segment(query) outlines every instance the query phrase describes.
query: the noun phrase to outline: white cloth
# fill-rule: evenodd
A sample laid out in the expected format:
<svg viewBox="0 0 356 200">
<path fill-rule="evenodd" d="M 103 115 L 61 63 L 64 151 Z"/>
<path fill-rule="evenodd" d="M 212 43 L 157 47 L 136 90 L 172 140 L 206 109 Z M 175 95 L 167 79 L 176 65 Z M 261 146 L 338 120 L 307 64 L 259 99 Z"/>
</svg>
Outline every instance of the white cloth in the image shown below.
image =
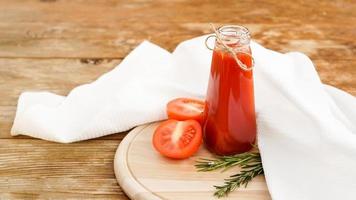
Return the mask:
<svg viewBox="0 0 356 200">
<path fill-rule="evenodd" d="M 273 199 L 280 200 L 332 200 L 336 199 L 351 200 L 356 198 L 356 98 L 330 86 L 326 86 L 321 83 L 312 63 L 307 56 L 300 53 L 291 53 L 283 54 L 266 49 L 252 41 L 251 46 L 256 63 L 255 72 L 255 92 L 258 130 L 258 143 L 262 157 L 268 187 Z M 66 143 L 98 137 L 127 130 L 137 125 L 166 118 L 165 105 L 171 99 L 177 97 L 191 97 L 204 98 L 206 91 L 212 53 L 204 45 L 204 37 L 199 37 L 180 44 L 172 54 L 148 42 L 144 42 L 126 57 L 121 64 L 92 83 L 77 87 L 66 97 L 44 92 L 25 92 L 20 96 L 16 116 L 12 130 L 13 135 L 22 134 L 53 141 Z"/>
</svg>

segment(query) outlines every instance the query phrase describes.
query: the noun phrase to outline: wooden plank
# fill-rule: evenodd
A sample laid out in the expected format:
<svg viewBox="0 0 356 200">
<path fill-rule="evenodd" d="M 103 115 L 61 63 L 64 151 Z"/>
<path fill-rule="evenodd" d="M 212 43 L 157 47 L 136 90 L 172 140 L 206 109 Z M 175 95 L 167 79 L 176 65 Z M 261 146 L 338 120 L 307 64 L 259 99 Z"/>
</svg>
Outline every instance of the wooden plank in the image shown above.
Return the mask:
<svg viewBox="0 0 356 200">
<path fill-rule="evenodd" d="M 169 29 L 164 31 L 165 27 L 170 27 L 171 23 L 157 22 L 146 25 L 136 22 L 128 25 L 122 25 L 126 27 L 124 28 L 120 25 L 109 27 L 104 27 L 89 25 L 77 25 L 72 23 L 56 24 L 45 24 L 21 23 L 14 26 L 11 24 L 0 24 L 0 57 L 7 58 L 79 58 L 123 58 L 135 47 L 144 40 L 149 40 L 167 49 L 172 51 L 179 42 L 188 39 L 205 34 L 210 33 L 209 27 L 207 23 L 186 23 L 178 24 L 176 28 Z M 313 58 L 327 58 L 331 56 L 335 59 L 355 59 L 351 56 L 356 52 L 355 47 L 356 43 L 353 36 L 356 31 L 356 27 L 346 25 L 311 25 L 305 26 L 286 24 L 277 25 L 255 24 L 242 23 L 253 32 L 252 37 L 267 48 L 284 51 L 301 51 L 306 53 Z M 236 24 L 242 24 L 239 21 L 230 22 Z M 342 29 L 342 33 L 336 31 Z M 57 32 L 55 29 L 61 29 Z"/>
<path fill-rule="evenodd" d="M 217 5 L 214 1 L 190 1 L 186 0 L 174 1 L 148 1 L 144 3 L 140 1 L 95 1 L 89 1 L 85 3 L 81 1 L 13 1 L 8 0 L 0 2 L 0 57 L 22 57 L 43 58 L 47 57 L 68 58 L 80 58 L 84 57 L 97 58 L 122 58 L 144 39 L 150 40 L 172 51 L 180 41 L 211 32 L 207 23 L 212 22 L 219 24 L 243 24 L 250 28 L 255 39 L 268 48 L 285 51 L 291 50 L 298 51 L 303 51 L 313 58 L 328 58 L 331 54 L 334 59 L 354 59 L 356 41 L 352 39 L 356 31 L 356 5 L 347 1 L 336 2 L 332 1 L 318 2 L 316 9 L 312 6 L 301 1 L 293 2 L 272 0 L 268 3 L 258 2 L 264 7 L 257 7 L 248 1 L 226 1 Z"/>
<path fill-rule="evenodd" d="M 232 20 L 240 19 L 246 21 L 253 21 L 256 23 L 291 23 L 301 21 L 308 22 L 336 24 L 339 23 L 352 23 L 356 18 L 354 11 L 356 7 L 355 3 L 349 0 L 327 1 L 308 2 L 301 0 L 296 0 L 292 2 L 275 0 L 261 1 L 244 1 L 226 0 L 217 2 L 214 0 L 173 0 L 169 1 L 163 0 L 148 1 L 136 0 L 104 0 L 100 1 L 92 0 L 88 0 L 84 2 L 81 0 L 44 0 L 40 1 L 22 0 L 2 0 L 0 3 L 1 12 L 0 21 L 6 20 L 16 22 L 31 22 L 46 21 L 59 22 L 66 21 L 98 23 L 105 21 L 111 23 L 119 22 L 120 20 L 149 22 L 154 21 L 184 22 L 201 21 L 207 22 L 211 21 Z"/>
<path fill-rule="evenodd" d="M 70 90 L 72 88 L 78 85 L 91 82 L 99 77 L 104 73 L 109 71 L 121 62 L 121 60 L 101 59 L 0 59 L 0 84 L 2 96 L 0 105 L 16 105 L 17 96 L 24 90 L 29 90 L 33 91 L 40 90 L 45 90 L 54 92 L 61 95 L 66 95 Z"/>
<path fill-rule="evenodd" d="M 43 198 L 53 198 L 57 199 L 70 198 L 93 198 L 116 199 L 127 199 L 116 182 L 113 170 L 113 163 L 114 153 L 121 140 L 95 140 L 69 144 L 58 144 L 40 140 L 22 139 L 0 139 L 0 156 L 1 160 L 0 165 L 0 199 Z"/>
</svg>

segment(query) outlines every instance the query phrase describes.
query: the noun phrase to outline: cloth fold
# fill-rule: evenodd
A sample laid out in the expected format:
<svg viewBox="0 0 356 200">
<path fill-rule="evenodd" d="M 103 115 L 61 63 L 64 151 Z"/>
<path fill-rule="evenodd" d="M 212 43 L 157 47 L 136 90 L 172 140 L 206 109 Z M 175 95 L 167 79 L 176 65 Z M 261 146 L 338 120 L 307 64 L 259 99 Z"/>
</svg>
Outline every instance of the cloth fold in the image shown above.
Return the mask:
<svg viewBox="0 0 356 200">
<path fill-rule="evenodd" d="M 310 59 L 302 53 L 294 52 L 283 54 L 267 49 L 252 41 L 251 48 L 256 63 L 254 74 L 258 137 L 258 145 L 261 153 L 267 184 L 273 199 L 280 200 L 292 200 L 339 199 L 350 200 L 356 198 L 356 139 L 356 101 L 354 97 L 333 87 L 322 84 Z M 74 88 L 67 97 L 61 96 L 46 92 L 24 92 L 19 98 L 17 111 L 11 133 L 15 135 L 21 134 L 52 141 L 66 143 L 89 139 L 127 130 L 138 125 L 166 118 L 165 106 L 168 101 L 177 97 L 205 98 L 212 54 L 204 45 L 206 35 L 183 42 L 171 53 L 151 43 L 145 41 L 134 50 L 115 68 L 91 83 Z"/>
</svg>

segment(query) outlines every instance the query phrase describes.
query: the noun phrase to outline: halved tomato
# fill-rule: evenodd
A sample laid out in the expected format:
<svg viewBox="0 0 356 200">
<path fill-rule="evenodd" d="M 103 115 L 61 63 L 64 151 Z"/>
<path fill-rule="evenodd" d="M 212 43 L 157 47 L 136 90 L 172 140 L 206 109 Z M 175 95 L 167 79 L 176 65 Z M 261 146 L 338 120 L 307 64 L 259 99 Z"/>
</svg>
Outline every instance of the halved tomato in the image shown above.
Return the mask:
<svg viewBox="0 0 356 200">
<path fill-rule="evenodd" d="M 197 121 L 193 120 L 179 121 L 170 119 L 161 123 L 157 128 L 154 133 L 153 138 L 153 145 L 158 152 L 167 157 L 177 159 L 182 159 L 187 158 L 193 155 L 199 148 L 202 142 L 202 132 L 200 124 Z"/>
<path fill-rule="evenodd" d="M 178 98 L 171 101 L 167 104 L 167 114 L 169 119 L 184 120 L 192 119 L 196 120 L 201 124 L 203 123 L 204 119 L 204 112 L 205 102 L 200 100 L 187 98 Z"/>
</svg>

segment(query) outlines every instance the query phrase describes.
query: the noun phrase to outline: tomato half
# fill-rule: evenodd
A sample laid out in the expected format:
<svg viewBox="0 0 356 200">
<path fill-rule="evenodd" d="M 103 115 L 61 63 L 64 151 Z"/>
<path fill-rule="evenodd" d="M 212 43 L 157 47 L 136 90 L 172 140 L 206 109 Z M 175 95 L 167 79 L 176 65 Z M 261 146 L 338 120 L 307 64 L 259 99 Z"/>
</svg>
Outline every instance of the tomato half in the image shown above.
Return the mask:
<svg viewBox="0 0 356 200">
<path fill-rule="evenodd" d="M 200 124 L 197 121 L 193 120 L 179 121 L 170 119 L 161 123 L 157 128 L 154 133 L 153 138 L 153 145 L 158 152 L 167 157 L 177 159 L 182 159 L 187 158 L 193 155 L 199 148 L 202 142 L 202 132 Z"/>
<path fill-rule="evenodd" d="M 192 119 L 196 120 L 201 124 L 203 123 L 204 119 L 204 112 L 205 102 L 200 100 L 195 99 L 183 98 L 178 98 L 171 101 L 167 104 L 167 114 L 169 119 L 184 120 Z"/>
</svg>

